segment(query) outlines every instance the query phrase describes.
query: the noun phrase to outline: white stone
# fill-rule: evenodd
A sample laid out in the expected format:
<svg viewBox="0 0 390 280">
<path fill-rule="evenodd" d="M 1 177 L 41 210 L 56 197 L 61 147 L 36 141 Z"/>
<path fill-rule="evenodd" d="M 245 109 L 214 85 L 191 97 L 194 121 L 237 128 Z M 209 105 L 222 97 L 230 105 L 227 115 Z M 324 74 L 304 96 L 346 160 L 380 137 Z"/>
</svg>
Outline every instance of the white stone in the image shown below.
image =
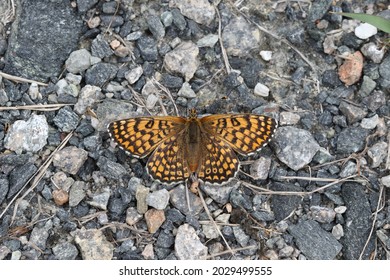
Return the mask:
<svg viewBox="0 0 390 280">
<path fill-rule="evenodd" d="M 260 51 L 260 55 L 264 61 L 270 61 L 272 58 L 273 52 L 271 51 L 266 51 L 262 50 L 264 51 Z"/>
<path fill-rule="evenodd" d="M 181 89 L 179 90 L 178 95 L 179 96 L 187 98 L 194 98 L 196 97 L 196 93 L 192 90 L 191 86 L 188 82 L 184 82 Z"/>
<path fill-rule="evenodd" d="M 86 70 L 91 66 L 91 55 L 89 51 L 85 49 L 81 49 L 71 53 L 68 59 L 66 60 L 65 65 L 68 72 L 76 74 Z"/>
<path fill-rule="evenodd" d="M 199 238 L 196 233 L 195 229 L 188 224 L 184 224 L 179 227 L 175 239 L 175 254 L 179 260 L 195 260 L 206 259 L 207 255 L 208 248 L 202 244 Z"/>
<path fill-rule="evenodd" d="M 361 127 L 366 129 L 370 130 L 375 128 L 379 122 L 379 118 L 377 114 L 376 113 L 373 117 L 369 118 L 364 118 L 361 122 Z"/>
<path fill-rule="evenodd" d="M 64 94 L 65 93 L 65 89 L 68 85 L 68 82 L 64 79 L 60 79 L 56 84 L 56 91 L 58 95 Z"/>
<path fill-rule="evenodd" d="M 186 41 L 181 43 L 173 50 L 167 53 L 164 58 L 164 65 L 168 71 L 174 73 L 179 74 L 185 78 L 185 81 L 189 81 L 194 75 L 198 67 L 199 63 L 198 55 L 199 53 L 199 47 L 190 41 Z"/>
<path fill-rule="evenodd" d="M 31 83 L 31 84 L 28 91 L 29 95 L 30 96 L 32 100 L 41 99 L 42 97 L 39 91 L 39 88 L 37 83 Z"/>
<path fill-rule="evenodd" d="M 339 206 L 334 209 L 337 214 L 344 214 L 346 212 L 347 208 L 346 206 Z"/>
<path fill-rule="evenodd" d="M 264 97 L 268 97 L 269 95 L 269 91 L 270 91 L 268 87 L 263 84 L 259 83 L 257 83 L 254 89 L 254 94 L 258 96 Z"/>
<path fill-rule="evenodd" d="M 380 179 L 383 185 L 386 187 L 390 188 L 390 175 L 386 175 L 388 176 L 385 176 Z"/>
<path fill-rule="evenodd" d="M 288 111 L 284 112 L 281 112 L 280 115 L 280 120 L 279 118 L 280 125 L 294 125 L 298 123 L 300 119 L 300 115 L 293 112 L 289 112 Z"/>
<path fill-rule="evenodd" d="M 132 69 L 125 74 L 125 77 L 127 81 L 131 84 L 133 84 L 138 81 L 141 76 L 142 76 L 143 72 L 142 66 L 137 66 L 136 68 Z"/>
<path fill-rule="evenodd" d="M 374 26 L 368 23 L 363 23 L 356 27 L 355 30 L 355 36 L 356 36 L 361 39 L 367 39 L 376 34 L 377 34 L 377 28 Z"/>
<path fill-rule="evenodd" d="M 32 152 L 36 152 L 42 149 L 46 144 L 49 129 L 47 121 L 45 115 L 32 115 L 28 121 L 20 120 L 16 121 L 11 127 L 8 132 L 4 142 L 7 149 L 14 151 L 19 154 L 23 151 Z"/>
<path fill-rule="evenodd" d="M 338 241 L 342 236 L 343 238 L 344 234 L 343 227 L 339 224 L 338 224 L 334 226 L 332 230 L 332 234 Z"/>
<path fill-rule="evenodd" d="M 172 4 L 176 7 L 180 9 L 181 14 L 189 18 L 202 25 L 209 26 L 214 19 L 215 15 L 215 9 L 213 5 L 207 0 L 172 0 Z"/>
<path fill-rule="evenodd" d="M 155 105 L 158 101 L 158 97 L 156 95 L 152 94 L 151 94 L 149 95 L 148 96 L 146 102 L 146 107 L 149 109 L 153 109 Z"/>
<path fill-rule="evenodd" d="M 364 55 L 365 56 L 369 58 L 375 63 L 380 63 L 382 60 L 385 54 L 385 47 L 378 47 L 374 42 L 370 42 L 362 46 L 361 50 Z"/>
</svg>

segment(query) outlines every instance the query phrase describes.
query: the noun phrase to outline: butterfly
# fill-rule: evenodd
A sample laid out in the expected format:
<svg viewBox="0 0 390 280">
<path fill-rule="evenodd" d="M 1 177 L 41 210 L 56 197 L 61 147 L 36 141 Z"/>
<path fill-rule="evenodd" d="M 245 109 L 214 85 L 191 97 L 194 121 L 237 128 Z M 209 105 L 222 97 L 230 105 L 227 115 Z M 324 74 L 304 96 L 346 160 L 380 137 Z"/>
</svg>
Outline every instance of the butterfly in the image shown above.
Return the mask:
<svg viewBox="0 0 390 280">
<path fill-rule="evenodd" d="M 199 118 L 195 109 L 190 109 L 188 118 L 173 116 L 160 116 L 138 117 L 111 122 L 108 126 L 110 137 L 125 151 L 135 157 L 143 158 L 150 154 L 146 167 L 148 173 L 153 179 L 166 184 L 178 183 L 185 181 L 189 178 L 198 179 L 206 183 L 214 185 L 222 185 L 235 177 L 240 167 L 240 163 L 236 153 L 243 155 L 250 155 L 264 147 L 272 138 L 277 127 L 277 120 L 266 116 L 253 114 L 221 114 L 204 116 Z"/>
</svg>

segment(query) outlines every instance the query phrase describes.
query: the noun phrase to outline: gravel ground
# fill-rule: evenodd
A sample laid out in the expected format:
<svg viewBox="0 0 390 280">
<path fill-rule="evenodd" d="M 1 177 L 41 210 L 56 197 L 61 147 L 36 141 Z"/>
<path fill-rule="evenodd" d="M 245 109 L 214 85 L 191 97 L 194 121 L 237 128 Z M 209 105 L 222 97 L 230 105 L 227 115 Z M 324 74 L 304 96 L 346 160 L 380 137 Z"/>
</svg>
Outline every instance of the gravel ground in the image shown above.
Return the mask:
<svg viewBox="0 0 390 280">
<path fill-rule="evenodd" d="M 384 42 L 388 35 L 360 23 L 329 12 L 361 12 L 390 18 L 387 1 L 266 1 L 244 0 L 239 2 L 198 0 L 124 1 L 118 6 L 116 1 L 81 0 L 71 1 L 20 0 L 0 3 L 0 70 L 15 77 L 0 76 L 0 259 L 299 259 L 390 259 L 389 157 L 390 93 L 390 58 Z M 116 147 L 106 131 L 107 124 L 114 120 L 144 115 L 186 115 L 188 108 L 194 107 L 202 114 L 249 112 L 268 115 L 280 121 L 272 143 L 251 157 L 241 157 L 241 170 L 236 179 L 224 186 L 200 186 L 205 202 L 219 229 L 210 222 L 200 196 L 186 191 L 189 186 L 183 184 L 167 186 L 152 181 L 146 173 L 146 159 L 135 159 Z M 7 2 L 16 3 L 16 14 L 10 11 Z M 20 81 L 25 77 L 33 82 Z"/>
</svg>

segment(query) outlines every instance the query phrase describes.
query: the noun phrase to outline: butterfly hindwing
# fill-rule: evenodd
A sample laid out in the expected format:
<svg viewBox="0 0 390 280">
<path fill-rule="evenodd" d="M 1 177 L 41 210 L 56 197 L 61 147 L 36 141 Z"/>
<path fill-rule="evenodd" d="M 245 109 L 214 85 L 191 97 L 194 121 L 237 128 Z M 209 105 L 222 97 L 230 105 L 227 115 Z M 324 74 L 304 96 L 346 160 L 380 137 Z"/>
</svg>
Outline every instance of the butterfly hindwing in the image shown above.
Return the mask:
<svg viewBox="0 0 390 280">
<path fill-rule="evenodd" d="M 202 146 L 201 163 L 197 172 L 197 177 L 203 181 L 213 184 L 222 184 L 228 182 L 232 178 L 234 178 L 239 169 L 239 161 L 235 153 L 231 147 L 225 142 L 217 138 L 212 135 L 202 135 L 202 139 L 201 144 Z"/>
<path fill-rule="evenodd" d="M 169 137 L 158 146 L 150 157 L 147 163 L 147 169 L 152 178 L 161 182 L 166 183 L 176 183 L 184 181 L 190 176 L 190 172 L 188 166 L 183 150 L 183 140 L 182 133 Z"/>
</svg>

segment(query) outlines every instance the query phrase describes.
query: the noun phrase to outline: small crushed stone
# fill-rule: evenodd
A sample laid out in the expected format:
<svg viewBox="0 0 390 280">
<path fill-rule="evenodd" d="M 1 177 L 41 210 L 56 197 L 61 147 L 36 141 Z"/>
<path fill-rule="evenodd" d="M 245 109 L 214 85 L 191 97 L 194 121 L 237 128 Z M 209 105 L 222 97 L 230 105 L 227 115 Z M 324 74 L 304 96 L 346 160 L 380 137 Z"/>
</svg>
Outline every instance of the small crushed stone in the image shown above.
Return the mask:
<svg viewBox="0 0 390 280">
<path fill-rule="evenodd" d="M 388 17 L 388 11 L 379 3 L 356 2 L 349 4 L 328 0 L 296 3 L 246 0 L 240 4 L 240 12 L 227 1 L 219 1 L 215 7 L 207 0 L 143 1 L 74 1 L 73 5 L 43 0 L 20 0 L 14 22 L 4 25 L 0 37 L 0 71 L 36 81 L 32 83 L 16 83 L 3 76 L 0 83 L 0 214 L 0 260 L 35 259 L 69 260 L 90 259 L 148 260 L 237 259 L 255 260 L 262 259 L 389 259 L 390 241 L 390 208 L 384 194 L 390 187 L 389 136 L 390 118 L 390 55 L 380 43 L 387 34 L 328 11 L 349 12 L 353 10 Z M 249 157 L 239 156 L 241 164 L 237 178 L 222 186 L 180 184 L 164 185 L 153 181 L 146 172 L 147 158 L 134 158 L 114 145 L 106 129 L 111 121 L 141 116 L 186 115 L 189 108 L 196 108 L 199 114 L 255 113 L 270 116 L 279 121 L 279 127 L 269 145 Z M 200 196 L 192 192 L 201 191 L 210 213 L 235 254 L 231 256 L 227 246 L 205 211 Z M 262 32 L 261 27 L 274 32 L 277 37 Z M 360 57 L 355 61 L 347 61 L 353 55 Z M 59 201 L 59 192 L 67 199 Z M 56 151 L 65 139 L 65 145 Z"/>
</svg>

